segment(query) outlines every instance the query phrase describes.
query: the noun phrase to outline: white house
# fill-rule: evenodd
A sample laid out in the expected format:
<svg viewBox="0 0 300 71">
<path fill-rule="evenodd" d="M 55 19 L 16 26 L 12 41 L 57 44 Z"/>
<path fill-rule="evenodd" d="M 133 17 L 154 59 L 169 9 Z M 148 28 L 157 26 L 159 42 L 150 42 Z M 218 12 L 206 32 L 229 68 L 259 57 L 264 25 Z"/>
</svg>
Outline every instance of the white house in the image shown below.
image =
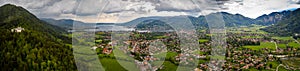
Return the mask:
<svg viewBox="0 0 300 71">
<path fill-rule="evenodd" d="M 12 32 L 16 32 L 19 33 L 25 30 L 25 29 L 21 27 L 19 27 L 11 29 Z"/>
<path fill-rule="evenodd" d="M 94 46 L 90 49 L 95 50 L 99 47 L 95 46 Z"/>
</svg>

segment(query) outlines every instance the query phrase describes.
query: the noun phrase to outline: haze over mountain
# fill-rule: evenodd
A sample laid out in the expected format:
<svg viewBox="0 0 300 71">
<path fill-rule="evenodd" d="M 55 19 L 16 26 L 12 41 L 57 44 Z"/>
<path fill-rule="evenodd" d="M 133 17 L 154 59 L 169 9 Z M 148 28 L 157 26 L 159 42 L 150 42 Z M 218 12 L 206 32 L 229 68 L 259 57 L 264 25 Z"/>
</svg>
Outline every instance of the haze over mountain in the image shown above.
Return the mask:
<svg viewBox="0 0 300 71">
<path fill-rule="evenodd" d="M 85 23 L 83 22 L 70 19 L 62 19 L 58 20 L 47 18 L 42 18 L 40 19 L 48 23 L 62 28 L 66 30 L 68 30 L 73 29 L 73 25 L 76 24 L 76 25 L 81 27 L 90 28 L 97 25 L 112 25 L 115 23 Z M 80 27 L 75 27 L 78 28 Z"/>
<path fill-rule="evenodd" d="M 231 27 L 246 26 L 254 24 L 258 25 L 262 25 L 267 26 L 274 25 L 272 26 L 262 30 L 264 30 L 268 32 L 274 33 L 278 35 L 293 35 L 294 33 L 300 33 L 300 32 L 298 32 L 299 28 L 299 22 L 297 22 L 299 17 L 298 13 L 300 13 L 298 8 L 295 10 L 289 10 L 278 12 L 274 12 L 270 14 L 266 15 L 266 14 L 254 19 L 249 18 L 239 14 L 232 14 L 224 12 L 219 12 L 218 14 L 222 14 L 225 24 L 227 27 Z M 134 20 L 124 23 L 118 23 L 117 25 L 130 27 L 135 28 L 143 29 L 141 24 L 152 26 L 156 25 L 157 26 L 162 26 L 164 25 L 159 25 L 159 23 L 164 24 L 173 24 L 171 23 L 167 23 L 162 21 L 162 19 L 167 19 L 170 21 L 183 20 L 181 19 L 176 19 L 176 17 L 184 17 L 189 19 L 191 24 L 192 24 L 196 27 L 195 28 L 199 29 L 203 28 L 208 27 L 208 24 L 206 20 L 205 16 L 194 17 L 192 16 L 178 16 L 168 17 L 158 16 L 154 16 L 152 17 L 144 17 L 138 18 Z M 45 21 L 54 25 L 61 26 L 69 27 L 70 30 L 70 28 L 73 20 L 58 20 L 42 19 Z M 99 24 L 106 25 L 111 25 L 114 23 L 98 23 L 99 26 Z M 211 15 L 216 14 L 218 13 L 211 13 L 213 14 L 208 14 Z M 86 23 L 80 22 L 80 23 L 84 24 L 88 24 Z M 140 27 L 136 27 L 137 24 Z M 167 28 L 167 27 L 168 26 L 164 27 Z M 78 22 L 80 21 L 75 21 Z"/>
<path fill-rule="evenodd" d="M 40 20 L 35 16 L 29 12 L 24 8 L 9 4 L 0 7 L 0 34 L 1 32 L 0 41 L 1 41 L 0 46 L 0 57 L 1 55 L 0 62 L 0 71 L 9 71 L 16 70 L 20 71 L 24 70 L 28 71 L 35 70 L 76 70 L 74 59 L 72 53 L 72 49 L 67 44 L 71 44 L 71 40 L 69 37 L 65 36 L 66 32 L 62 28 L 52 25 Z M 16 31 L 20 29 L 22 31 Z"/>
<path fill-rule="evenodd" d="M 160 24 L 173 24 L 171 22 L 177 21 L 180 20 L 184 21 L 185 20 L 180 18 L 185 18 L 190 20 L 190 22 L 182 22 L 181 24 L 183 25 L 189 23 L 193 24 L 193 25 L 196 29 L 207 28 L 208 28 L 208 24 L 205 17 L 206 15 L 197 17 L 189 16 L 168 16 L 166 17 L 162 16 L 144 17 L 138 18 L 134 20 L 124 23 L 115 23 L 115 25 L 131 27 L 131 28 L 144 29 L 146 28 L 144 27 L 145 28 L 140 27 L 143 25 L 146 26 L 154 26 L 159 27 L 159 26 L 163 27 L 164 26 Z M 286 11 L 278 12 L 274 12 L 270 14 L 266 15 L 263 15 L 259 17 L 254 19 L 246 17 L 242 15 L 238 14 L 232 14 L 225 12 L 221 12 L 209 14 L 210 15 L 221 14 L 223 17 L 224 22 L 226 27 L 230 27 L 247 26 L 254 24 L 259 25 L 269 26 L 270 25 L 276 24 L 291 14 L 292 11 L 288 10 Z M 41 19 L 53 25 L 59 26 L 66 29 L 73 29 L 73 25 L 71 24 L 79 24 L 83 26 L 86 25 L 94 26 L 97 25 L 114 25 L 114 23 L 86 23 L 69 19 L 56 20 L 52 19 Z M 165 28 L 168 28 L 168 25 L 167 26 L 165 25 L 164 29 Z M 165 21 L 167 20 L 168 22 Z"/>
<path fill-rule="evenodd" d="M 222 12 L 209 14 L 209 15 L 220 14 L 223 16 L 223 21 L 224 19 L 225 24 L 227 27 L 231 27 L 246 26 L 254 24 L 261 25 L 266 25 L 264 26 L 275 24 L 283 19 L 290 14 L 291 11 L 283 11 L 281 12 L 274 12 L 270 14 L 266 15 L 263 15 L 255 19 L 252 19 L 239 14 L 231 14 L 226 12 Z M 208 24 L 206 20 L 205 16 L 208 16 L 207 15 L 203 16 L 196 17 L 190 16 L 182 16 L 164 17 L 144 17 L 133 20 L 122 24 L 120 24 L 124 26 L 135 27 L 133 26 L 142 23 L 144 23 L 150 20 L 158 20 L 163 19 L 174 20 L 182 20 L 180 19 L 172 19 L 170 18 L 179 17 L 185 17 L 189 19 L 193 25 L 197 27 L 198 28 L 204 27 L 208 27 Z M 173 24 L 171 23 L 170 23 L 168 24 Z M 148 23 L 150 23 L 149 21 Z"/>
</svg>

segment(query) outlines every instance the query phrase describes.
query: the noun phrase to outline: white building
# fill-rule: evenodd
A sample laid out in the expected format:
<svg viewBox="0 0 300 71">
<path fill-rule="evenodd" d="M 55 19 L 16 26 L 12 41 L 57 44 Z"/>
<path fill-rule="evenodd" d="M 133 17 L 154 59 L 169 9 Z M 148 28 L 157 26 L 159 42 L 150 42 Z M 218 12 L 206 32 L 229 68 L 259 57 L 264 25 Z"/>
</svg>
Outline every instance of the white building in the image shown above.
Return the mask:
<svg viewBox="0 0 300 71">
<path fill-rule="evenodd" d="M 91 47 L 92 50 L 95 50 L 99 47 L 96 46 Z"/>
<path fill-rule="evenodd" d="M 10 30 L 13 32 L 15 32 L 19 33 L 23 31 L 25 31 L 25 29 L 21 27 L 18 27 Z"/>
</svg>

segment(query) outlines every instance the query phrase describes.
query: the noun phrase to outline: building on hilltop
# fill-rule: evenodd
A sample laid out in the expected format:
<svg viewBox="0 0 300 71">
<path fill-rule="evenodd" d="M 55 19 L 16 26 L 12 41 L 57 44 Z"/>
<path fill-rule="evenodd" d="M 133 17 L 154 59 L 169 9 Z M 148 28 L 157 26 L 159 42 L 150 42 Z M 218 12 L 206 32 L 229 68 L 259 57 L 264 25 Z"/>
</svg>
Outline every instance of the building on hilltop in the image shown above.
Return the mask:
<svg viewBox="0 0 300 71">
<path fill-rule="evenodd" d="M 16 32 L 19 33 L 23 31 L 25 31 L 25 29 L 21 27 L 19 27 L 11 29 L 12 32 Z"/>
</svg>

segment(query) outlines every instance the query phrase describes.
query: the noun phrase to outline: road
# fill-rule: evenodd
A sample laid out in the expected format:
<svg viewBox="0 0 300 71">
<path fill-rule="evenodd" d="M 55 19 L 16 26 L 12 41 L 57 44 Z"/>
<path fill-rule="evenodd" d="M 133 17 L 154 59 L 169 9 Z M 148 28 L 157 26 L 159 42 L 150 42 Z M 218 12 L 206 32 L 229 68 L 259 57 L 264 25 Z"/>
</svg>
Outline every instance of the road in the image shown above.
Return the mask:
<svg viewBox="0 0 300 71">
<path fill-rule="evenodd" d="M 299 44 L 300 44 L 299 41 L 298 41 L 292 37 L 291 37 L 293 40 Z"/>
<path fill-rule="evenodd" d="M 276 71 L 278 71 L 278 69 L 280 66 L 284 66 L 285 65 L 281 64 L 277 66 Z"/>
<path fill-rule="evenodd" d="M 277 43 L 272 41 L 275 45 L 276 47 L 276 51 L 278 48 Z"/>
</svg>

